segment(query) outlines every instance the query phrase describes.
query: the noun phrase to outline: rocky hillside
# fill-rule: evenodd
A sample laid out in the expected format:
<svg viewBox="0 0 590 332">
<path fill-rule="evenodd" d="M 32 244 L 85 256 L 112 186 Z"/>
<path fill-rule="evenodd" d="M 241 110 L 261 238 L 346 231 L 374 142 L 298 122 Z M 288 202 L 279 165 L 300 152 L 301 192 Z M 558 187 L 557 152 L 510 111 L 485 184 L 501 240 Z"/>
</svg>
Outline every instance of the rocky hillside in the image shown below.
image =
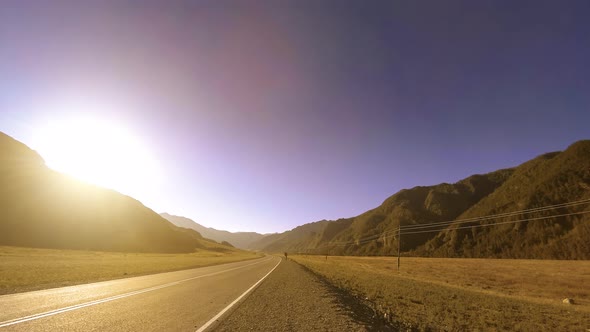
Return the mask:
<svg viewBox="0 0 590 332">
<path fill-rule="evenodd" d="M 458 225 L 452 225 L 422 246 L 415 252 L 434 256 L 487 257 L 581 259 L 590 259 L 590 213 L 521 222 L 509 223 L 516 220 L 541 218 L 554 215 L 574 214 L 590 210 L 590 204 L 582 204 L 546 211 L 523 214 L 511 217 Z M 460 215 L 458 219 L 463 219 L 583 200 L 590 198 L 590 141 L 581 141 L 571 145 L 565 152 L 551 153 L 540 156 L 517 167 L 511 177 L 506 180 L 502 186 Z M 493 227 L 459 228 L 472 224 L 489 224 L 498 222 L 507 222 Z"/>
<path fill-rule="evenodd" d="M 40 156 L 25 145 L 0 132 L 0 245 L 53 248 L 135 252 L 191 252 L 208 242 L 196 231 L 177 227 L 134 199 L 111 190 L 104 189 L 81 182 L 47 168 Z"/>
<path fill-rule="evenodd" d="M 167 214 L 169 213 L 160 213 L 161 216 L 177 226 L 194 230 L 198 232 L 204 237 L 220 242 L 227 242 L 236 247 L 242 249 L 250 249 L 251 244 L 264 238 L 266 235 L 253 232 L 232 232 L 220 230 L 203 226 L 188 218 Z"/>
<path fill-rule="evenodd" d="M 590 204 L 583 204 L 546 211 L 478 221 L 459 222 L 464 219 L 498 214 L 581 200 L 590 199 L 590 141 L 581 141 L 572 145 L 565 151 L 545 154 L 514 168 L 501 170 L 481 175 L 474 175 L 453 184 L 445 183 L 402 190 L 387 199 L 379 206 L 356 217 L 331 221 L 322 221 L 304 225 L 287 232 L 270 236 L 254 244 L 255 248 L 273 252 L 302 252 L 356 255 L 396 255 L 398 244 L 396 231 L 400 225 L 408 227 L 440 222 L 449 222 L 434 228 L 417 228 L 405 231 L 402 240 L 402 251 L 407 254 L 446 257 L 556 258 L 565 259 L 590 259 L 590 213 L 524 222 L 513 221 L 561 214 L 576 213 L 590 210 Z M 514 222 L 488 227 L 483 225 L 499 222 Z"/>
</svg>

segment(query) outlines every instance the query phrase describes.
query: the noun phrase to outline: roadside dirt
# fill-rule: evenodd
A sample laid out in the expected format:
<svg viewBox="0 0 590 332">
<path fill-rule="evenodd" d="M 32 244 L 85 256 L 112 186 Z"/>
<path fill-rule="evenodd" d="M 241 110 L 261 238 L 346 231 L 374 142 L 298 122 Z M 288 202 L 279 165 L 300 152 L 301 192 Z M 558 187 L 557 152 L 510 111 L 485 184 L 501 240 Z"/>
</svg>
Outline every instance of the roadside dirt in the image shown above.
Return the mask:
<svg viewBox="0 0 590 332">
<path fill-rule="evenodd" d="M 213 331 L 395 331 L 392 327 L 388 326 L 375 315 L 374 311 L 357 299 L 327 283 L 305 268 L 289 260 L 281 263 L 277 269 L 232 312 L 227 316 L 222 318 L 220 324 L 214 327 Z"/>
</svg>

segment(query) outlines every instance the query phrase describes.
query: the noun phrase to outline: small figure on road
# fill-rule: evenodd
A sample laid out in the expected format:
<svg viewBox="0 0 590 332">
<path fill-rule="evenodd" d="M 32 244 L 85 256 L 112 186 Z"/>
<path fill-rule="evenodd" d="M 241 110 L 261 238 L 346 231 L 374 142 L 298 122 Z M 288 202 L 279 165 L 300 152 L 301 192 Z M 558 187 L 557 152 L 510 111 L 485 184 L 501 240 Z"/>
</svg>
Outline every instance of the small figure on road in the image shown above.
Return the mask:
<svg viewBox="0 0 590 332">
<path fill-rule="evenodd" d="M 286 260 L 288 260 L 288 255 L 286 251 L 284 254 Z"/>
</svg>

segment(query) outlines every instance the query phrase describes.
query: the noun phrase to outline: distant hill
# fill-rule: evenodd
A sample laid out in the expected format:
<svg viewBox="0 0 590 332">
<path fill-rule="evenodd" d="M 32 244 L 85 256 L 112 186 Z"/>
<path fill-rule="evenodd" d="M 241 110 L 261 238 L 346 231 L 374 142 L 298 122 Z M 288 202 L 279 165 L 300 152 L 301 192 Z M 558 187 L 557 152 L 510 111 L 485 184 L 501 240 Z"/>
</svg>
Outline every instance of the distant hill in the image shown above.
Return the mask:
<svg viewBox="0 0 590 332">
<path fill-rule="evenodd" d="M 356 255 L 391 255 L 397 253 L 397 237 L 395 233 L 399 226 L 423 225 L 427 223 L 451 221 L 432 232 L 424 232 L 402 235 L 402 251 L 407 254 L 425 256 L 450 257 L 544 258 L 567 259 L 590 259 L 590 214 L 579 215 L 499 225 L 490 227 L 458 228 L 492 223 L 578 212 L 590 210 L 590 204 L 562 208 L 554 210 L 491 220 L 475 221 L 459 224 L 452 221 L 516 211 L 581 200 L 590 199 L 590 141 L 579 141 L 564 151 L 545 154 L 514 168 L 501 170 L 481 175 L 474 175 L 453 184 L 444 183 L 432 186 L 422 186 L 402 190 L 387 199 L 379 206 L 358 216 L 334 221 L 321 221 L 303 225 L 286 232 L 269 236 L 252 244 L 253 248 L 274 252 L 302 252 Z"/>
<path fill-rule="evenodd" d="M 0 245 L 52 248 L 134 252 L 193 252 L 196 248 L 211 247 L 210 242 L 195 231 L 177 227 L 134 199 L 111 190 L 104 189 L 81 182 L 47 168 L 39 155 L 25 145 L 0 132 Z"/>
<path fill-rule="evenodd" d="M 175 225 L 179 227 L 192 229 L 200 233 L 204 237 L 220 242 L 226 241 L 237 248 L 244 249 L 250 249 L 251 244 L 262 239 L 268 235 L 265 235 L 254 232 L 236 232 L 234 233 L 203 226 L 188 218 L 167 214 L 169 213 L 161 213 L 160 215 Z"/>
</svg>

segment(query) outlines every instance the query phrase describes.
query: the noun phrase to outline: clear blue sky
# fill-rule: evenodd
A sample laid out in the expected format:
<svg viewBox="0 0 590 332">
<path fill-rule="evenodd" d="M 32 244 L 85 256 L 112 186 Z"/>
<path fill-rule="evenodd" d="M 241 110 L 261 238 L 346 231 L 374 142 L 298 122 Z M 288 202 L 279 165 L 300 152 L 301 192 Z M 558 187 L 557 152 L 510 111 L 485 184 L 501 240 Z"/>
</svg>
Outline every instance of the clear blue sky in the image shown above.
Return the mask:
<svg viewBox="0 0 590 332">
<path fill-rule="evenodd" d="M 139 133 L 163 167 L 166 180 L 134 196 L 156 211 L 187 216 L 205 225 L 221 229 L 266 232 L 283 231 L 308 222 L 354 216 L 379 205 L 384 199 L 403 188 L 456 181 L 470 175 L 513 166 L 548 151 L 562 150 L 577 140 L 590 138 L 590 1 L 280 1 L 215 1 L 36 1 L 3 1 L 0 8 L 0 130 L 28 144 L 36 123 L 86 109 L 66 110 L 30 106 L 54 98 L 75 96 L 132 106 L 92 111 Z"/>
</svg>

